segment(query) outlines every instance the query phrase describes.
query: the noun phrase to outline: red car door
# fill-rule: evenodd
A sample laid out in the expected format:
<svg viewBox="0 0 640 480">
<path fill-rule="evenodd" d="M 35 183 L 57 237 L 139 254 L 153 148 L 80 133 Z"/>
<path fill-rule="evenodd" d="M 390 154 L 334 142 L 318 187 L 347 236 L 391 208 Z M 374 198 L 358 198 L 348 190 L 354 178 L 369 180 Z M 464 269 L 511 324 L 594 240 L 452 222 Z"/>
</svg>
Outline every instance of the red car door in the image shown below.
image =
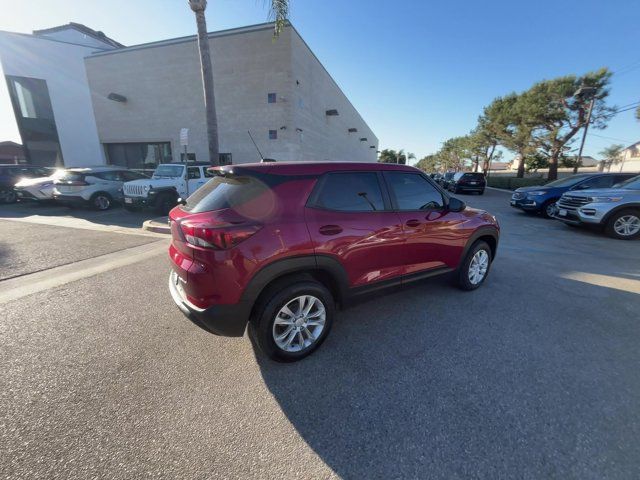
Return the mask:
<svg viewBox="0 0 640 480">
<path fill-rule="evenodd" d="M 338 172 L 326 174 L 320 179 L 309 200 L 305 213 L 305 217 L 316 255 L 326 255 L 338 260 L 345 270 L 351 287 L 362 287 L 386 280 L 400 282 L 403 271 L 404 256 L 402 248 L 404 242 L 402 226 L 398 215 L 392 210 L 388 197 L 382 187 L 382 176 L 376 172 Z"/>
<path fill-rule="evenodd" d="M 465 226 L 466 218 L 462 212 L 451 212 L 446 209 L 443 195 L 428 179 L 418 172 L 398 172 L 384 172 L 384 177 L 389 189 L 392 203 L 402 223 L 406 242 L 404 251 L 404 274 L 408 276 L 418 276 L 440 268 L 455 268 L 469 233 Z"/>
</svg>

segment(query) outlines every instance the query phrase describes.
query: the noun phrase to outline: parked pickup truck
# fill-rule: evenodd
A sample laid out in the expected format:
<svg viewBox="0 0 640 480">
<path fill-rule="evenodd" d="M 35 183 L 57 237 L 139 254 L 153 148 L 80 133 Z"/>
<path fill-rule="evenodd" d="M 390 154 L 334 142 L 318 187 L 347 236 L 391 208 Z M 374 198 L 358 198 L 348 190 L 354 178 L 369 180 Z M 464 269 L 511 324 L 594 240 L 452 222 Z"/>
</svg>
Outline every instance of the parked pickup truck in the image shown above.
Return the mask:
<svg viewBox="0 0 640 480">
<path fill-rule="evenodd" d="M 640 237 L 640 175 L 616 185 L 612 189 L 596 190 L 571 191 L 564 194 L 556 204 L 556 208 L 553 216 L 557 219 L 571 225 L 593 225 L 602 227 L 609 236 L 620 239 L 631 239 Z"/>
<path fill-rule="evenodd" d="M 179 198 L 186 198 L 209 180 L 213 175 L 206 170 L 212 166 L 208 163 L 202 162 L 193 162 L 188 164 L 185 176 L 185 165 L 180 163 L 159 164 L 150 179 L 126 182 L 123 186 L 124 208 L 130 211 L 135 211 L 146 207 L 153 208 L 159 214 L 166 215 L 177 203 Z"/>
</svg>

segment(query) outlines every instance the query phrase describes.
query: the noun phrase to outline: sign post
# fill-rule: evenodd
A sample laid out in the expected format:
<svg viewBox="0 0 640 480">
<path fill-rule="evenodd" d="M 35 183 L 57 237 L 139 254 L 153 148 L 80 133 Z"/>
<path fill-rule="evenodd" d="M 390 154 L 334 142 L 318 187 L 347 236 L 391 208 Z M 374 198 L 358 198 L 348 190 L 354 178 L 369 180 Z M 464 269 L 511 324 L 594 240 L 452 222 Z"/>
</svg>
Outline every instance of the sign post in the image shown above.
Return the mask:
<svg viewBox="0 0 640 480">
<path fill-rule="evenodd" d="M 184 153 L 183 154 L 183 162 L 185 166 L 184 172 L 186 195 L 185 200 L 189 195 L 188 172 L 188 158 L 187 153 L 189 128 L 182 128 L 180 131 L 180 145 L 183 146 Z"/>
</svg>

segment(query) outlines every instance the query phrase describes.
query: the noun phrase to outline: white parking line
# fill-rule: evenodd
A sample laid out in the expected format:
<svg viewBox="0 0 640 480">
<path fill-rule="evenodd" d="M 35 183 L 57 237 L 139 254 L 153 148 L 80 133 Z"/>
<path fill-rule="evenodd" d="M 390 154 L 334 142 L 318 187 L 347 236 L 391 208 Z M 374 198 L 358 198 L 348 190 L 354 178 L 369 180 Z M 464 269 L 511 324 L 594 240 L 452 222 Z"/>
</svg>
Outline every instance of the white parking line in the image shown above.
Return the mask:
<svg viewBox="0 0 640 480">
<path fill-rule="evenodd" d="M 23 297 L 68 283 L 102 273 L 110 270 L 142 261 L 167 252 L 168 241 L 164 240 L 134 247 L 66 265 L 49 269 L 39 272 L 25 275 L 0 282 L 0 305 Z"/>
</svg>

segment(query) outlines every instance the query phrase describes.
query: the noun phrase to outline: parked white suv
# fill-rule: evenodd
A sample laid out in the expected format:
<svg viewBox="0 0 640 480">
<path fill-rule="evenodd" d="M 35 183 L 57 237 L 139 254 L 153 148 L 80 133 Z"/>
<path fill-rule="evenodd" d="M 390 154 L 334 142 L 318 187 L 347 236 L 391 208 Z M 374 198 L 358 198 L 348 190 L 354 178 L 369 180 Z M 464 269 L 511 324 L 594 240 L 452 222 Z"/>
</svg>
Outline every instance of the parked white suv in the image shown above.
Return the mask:
<svg viewBox="0 0 640 480">
<path fill-rule="evenodd" d="M 186 198 L 215 175 L 206 170 L 212 166 L 208 163 L 202 162 L 193 162 L 188 164 L 185 176 L 185 165 L 180 163 L 159 164 L 150 179 L 127 182 L 123 185 L 124 205 L 125 209 L 132 211 L 145 207 L 154 208 L 158 213 L 165 215 L 176 205 L 179 198 Z"/>
<path fill-rule="evenodd" d="M 609 236 L 620 239 L 631 239 L 640 237 L 640 175 L 634 177 L 616 185 L 612 189 L 573 191 L 565 193 L 556 204 L 556 212 L 554 217 L 570 225 L 600 225 Z"/>
<path fill-rule="evenodd" d="M 134 180 L 148 178 L 142 174 L 122 167 L 103 166 L 99 167 L 79 168 L 68 168 L 62 176 L 54 181 L 53 197 L 55 201 L 68 206 L 89 206 L 99 210 L 106 210 L 112 207 L 114 203 L 121 201 L 121 189 L 124 182 Z"/>
</svg>

